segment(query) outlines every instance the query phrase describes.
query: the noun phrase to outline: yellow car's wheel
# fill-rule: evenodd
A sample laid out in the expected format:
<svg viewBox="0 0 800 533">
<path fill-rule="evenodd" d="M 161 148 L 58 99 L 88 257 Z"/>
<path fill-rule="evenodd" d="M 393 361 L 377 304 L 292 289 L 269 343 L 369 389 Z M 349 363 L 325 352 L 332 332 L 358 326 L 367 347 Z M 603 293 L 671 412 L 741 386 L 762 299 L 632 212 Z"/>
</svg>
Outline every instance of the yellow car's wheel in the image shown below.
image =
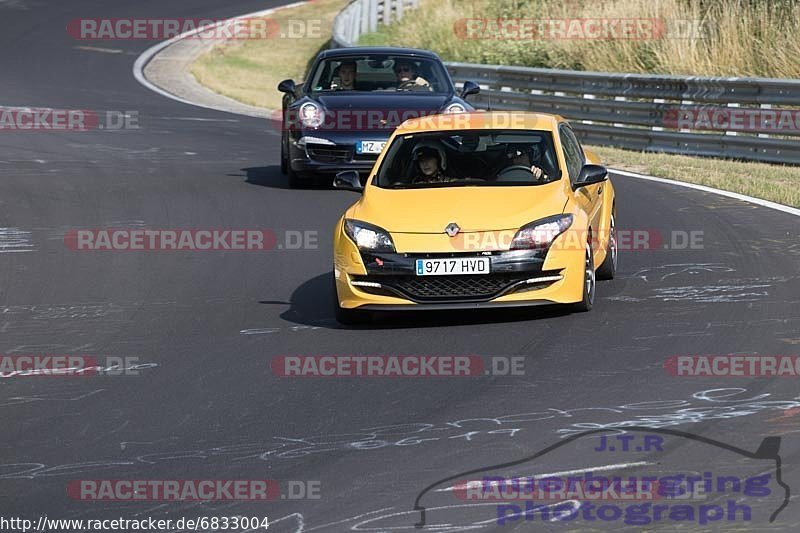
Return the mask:
<svg viewBox="0 0 800 533">
<path fill-rule="evenodd" d="M 609 280 L 614 278 L 616 273 L 618 261 L 618 254 L 617 235 L 615 225 L 615 217 L 613 213 L 610 219 L 609 232 L 609 236 L 606 255 L 605 259 L 598 268 L 596 274 L 596 278 L 602 280 Z"/>
<path fill-rule="evenodd" d="M 575 312 L 584 312 L 592 310 L 596 289 L 596 274 L 595 272 L 591 246 L 587 243 L 584 267 L 584 280 L 583 299 L 572 307 Z"/>
</svg>

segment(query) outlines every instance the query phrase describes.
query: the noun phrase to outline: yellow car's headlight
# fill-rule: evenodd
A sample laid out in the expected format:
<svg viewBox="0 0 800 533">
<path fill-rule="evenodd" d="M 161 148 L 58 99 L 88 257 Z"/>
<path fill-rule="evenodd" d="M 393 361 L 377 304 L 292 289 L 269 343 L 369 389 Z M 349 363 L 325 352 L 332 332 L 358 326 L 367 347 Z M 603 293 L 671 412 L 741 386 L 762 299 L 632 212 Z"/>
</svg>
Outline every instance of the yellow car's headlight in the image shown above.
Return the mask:
<svg viewBox="0 0 800 533">
<path fill-rule="evenodd" d="M 392 240 L 388 232 L 374 225 L 361 221 L 347 218 L 344 222 L 344 228 L 345 232 L 361 251 L 382 252 L 395 252 L 395 248 Z"/>
<path fill-rule="evenodd" d="M 549 247 L 553 240 L 568 229 L 573 224 L 573 216 L 570 214 L 562 214 L 541 219 L 530 223 L 522 227 L 516 234 L 511 243 L 511 250 L 526 249 L 543 249 Z"/>
</svg>

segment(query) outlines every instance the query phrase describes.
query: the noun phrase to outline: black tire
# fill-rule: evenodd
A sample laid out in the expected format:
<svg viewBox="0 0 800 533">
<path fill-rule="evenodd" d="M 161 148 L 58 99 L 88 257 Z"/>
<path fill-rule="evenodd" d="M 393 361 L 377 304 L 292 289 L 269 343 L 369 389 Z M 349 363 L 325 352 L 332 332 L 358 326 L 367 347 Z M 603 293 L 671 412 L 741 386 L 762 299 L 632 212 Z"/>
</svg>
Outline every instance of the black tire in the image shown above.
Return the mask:
<svg viewBox="0 0 800 533">
<path fill-rule="evenodd" d="M 312 180 L 308 178 L 293 170 L 290 165 L 288 165 L 287 172 L 288 182 L 289 188 L 294 189 L 301 189 L 308 188 L 312 184 Z"/>
<path fill-rule="evenodd" d="M 573 312 L 586 312 L 592 310 L 596 291 L 596 276 L 591 247 L 588 243 L 586 246 L 586 253 L 584 267 L 584 277 L 583 300 L 573 305 Z"/>
<path fill-rule="evenodd" d="M 280 165 L 282 175 L 287 175 L 289 167 L 288 156 L 288 135 L 284 133 L 281 138 L 281 152 Z"/>
<path fill-rule="evenodd" d="M 615 224 L 615 215 L 612 213 L 610 221 L 609 241 L 607 247 L 607 252 L 604 261 L 596 271 L 596 278 L 600 280 L 609 280 L 614 279 L 617 270 L 618 260 L 618 246 L 616 229 Z"/>
</svg>

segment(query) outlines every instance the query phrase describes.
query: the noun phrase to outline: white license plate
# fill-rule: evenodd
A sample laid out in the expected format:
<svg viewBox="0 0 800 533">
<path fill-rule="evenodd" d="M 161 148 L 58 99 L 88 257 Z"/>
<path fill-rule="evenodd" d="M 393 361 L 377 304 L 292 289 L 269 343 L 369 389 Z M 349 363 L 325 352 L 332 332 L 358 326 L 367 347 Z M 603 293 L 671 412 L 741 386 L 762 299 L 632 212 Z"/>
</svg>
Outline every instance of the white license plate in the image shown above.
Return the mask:
<svg viewBox="0 0 800 533">
<path fill-rule="evenodd" d="M 358 154 L 379 154 L 385 146 L 386 142 L 384 141 L 359 141 L 357 144 L 356 150 Z"/>
<path fill-rule="evenodd" d="M 454 275 L 477 274 L 490 274 L 490 259 L 486 257 L 468 257 L 466 258 L 426 259 L 420 259 L 416 260 L 416 275 L 420 276 L 435 275 Z"/>
</svg>

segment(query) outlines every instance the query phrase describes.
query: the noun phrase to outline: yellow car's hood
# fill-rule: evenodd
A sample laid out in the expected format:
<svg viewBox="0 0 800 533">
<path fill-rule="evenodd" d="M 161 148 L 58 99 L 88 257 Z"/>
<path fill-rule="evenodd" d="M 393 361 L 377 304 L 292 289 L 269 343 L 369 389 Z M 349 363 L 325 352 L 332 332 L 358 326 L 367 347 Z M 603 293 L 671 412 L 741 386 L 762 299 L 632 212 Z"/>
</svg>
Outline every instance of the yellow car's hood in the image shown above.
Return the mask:
<svg viewBox="0 0 800 533">
<path fill-rule="evenodd" d="M 563 212 L 567 198 L 560 180 L 550 184 L 535 186 L 478 186 L 417 189 L 384 189 L 370 186 L 360 202 L 356 203 L 346 216 L 376 225 L 392 233 L 415 233 L 442 234 L 448 224 L 454 222 L 460 226 L 462 232 L 473 232 L 515 229 L 535 220 Z"/>
</svg>

